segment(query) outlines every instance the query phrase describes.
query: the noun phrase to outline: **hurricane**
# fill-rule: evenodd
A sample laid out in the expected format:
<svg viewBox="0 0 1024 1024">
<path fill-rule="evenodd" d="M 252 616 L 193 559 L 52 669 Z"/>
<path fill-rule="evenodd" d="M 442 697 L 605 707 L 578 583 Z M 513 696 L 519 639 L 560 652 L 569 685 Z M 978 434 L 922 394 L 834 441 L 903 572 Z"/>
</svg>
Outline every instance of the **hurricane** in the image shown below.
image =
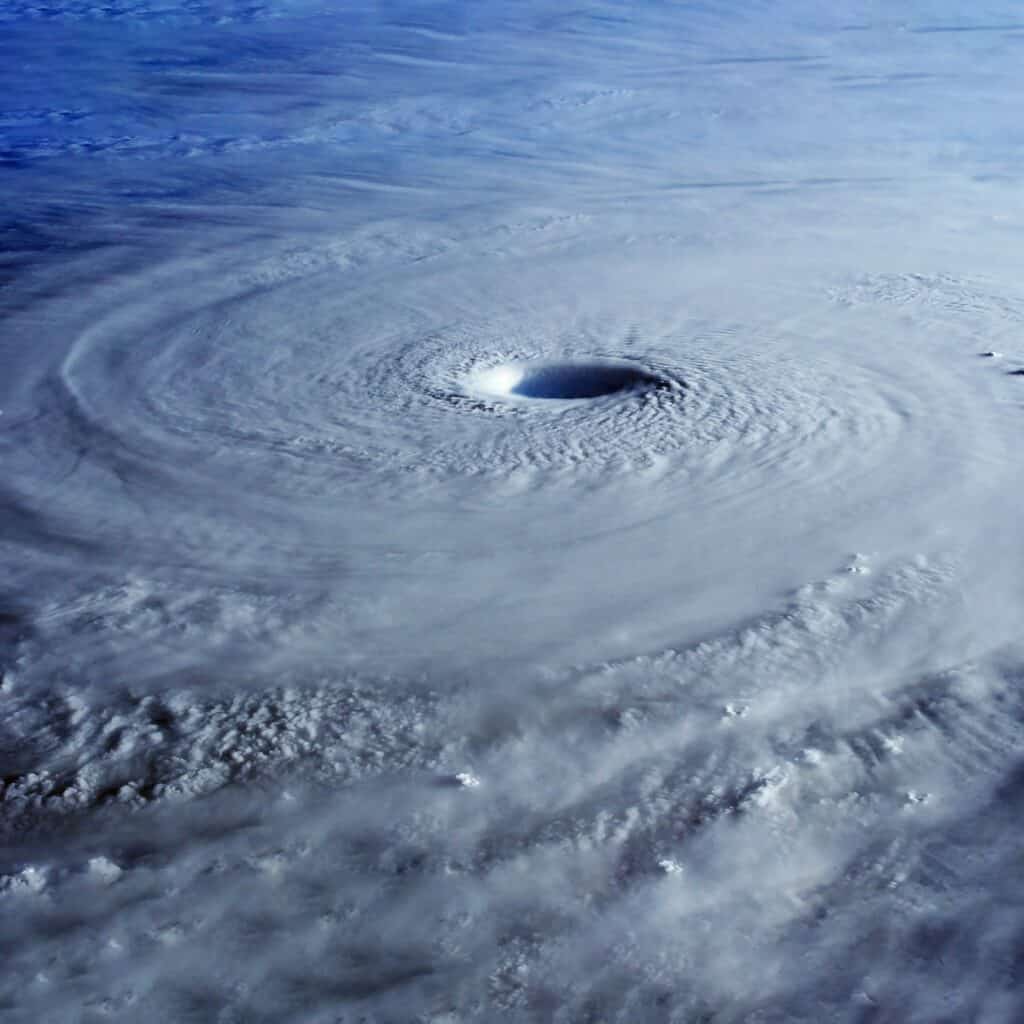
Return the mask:
<svg viewBox="0 0 1024 1024">
<path fill-rule="evenodd" d="M 1024 22 L 1010 5 L 756 3 L 321 3 L 316 0 L 159 3 L 0 2 L 0 679 L 0 1016 L 13 1022 L 631 1022 L 1011 1022 L 1021 1019 L 1024 679 L 1021 495 L 1024 358 L 1016 99 Z"/>
</svg>

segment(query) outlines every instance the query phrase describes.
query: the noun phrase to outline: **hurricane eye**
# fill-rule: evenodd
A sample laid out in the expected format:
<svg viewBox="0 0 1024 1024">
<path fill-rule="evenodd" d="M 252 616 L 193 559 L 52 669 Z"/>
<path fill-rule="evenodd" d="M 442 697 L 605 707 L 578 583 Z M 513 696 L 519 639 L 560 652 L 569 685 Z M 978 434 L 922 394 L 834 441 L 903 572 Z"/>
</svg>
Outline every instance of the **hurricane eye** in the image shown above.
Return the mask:
<svg viewBox="0 0 1024 1024">
<path fill-rule="evenodd" d="M 491 367 L 473 374 L 470 384 L 472 389 L 498 397 L 565 401 L 574 401 L 605 397 L 658 384 L 658 378 L 640 367 L 624 363 L 596 360 L 571 360 L 562 362 L 510 363 Z"/>
</svg>

